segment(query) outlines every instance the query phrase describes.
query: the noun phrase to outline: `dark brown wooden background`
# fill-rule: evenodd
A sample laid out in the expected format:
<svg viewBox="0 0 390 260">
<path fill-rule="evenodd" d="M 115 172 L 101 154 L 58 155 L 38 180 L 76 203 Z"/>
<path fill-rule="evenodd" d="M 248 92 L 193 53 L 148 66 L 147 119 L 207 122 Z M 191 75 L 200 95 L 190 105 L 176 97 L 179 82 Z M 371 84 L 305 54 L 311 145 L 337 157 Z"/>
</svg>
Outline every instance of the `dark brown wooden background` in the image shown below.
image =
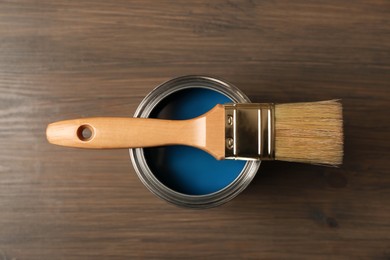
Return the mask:
<svg viewBox="0 0 390 260">
<path fill-rule="evenodd" d="M 220 259 L 255 258 L 298 259 L 333 258 L 390 259 L 390 115 L 390 2 L 386 0 L 346 1 L 334 0 L 218 1 L 154 1 L 150 0 L 94 1 L 9 1 L 0 2 L 0 259 L 53 259 L 210 258 Z M 344 105 L 345 127 L 345 163 L 340 169 L 280 162 L 265 162 L 252 183 L 242 194 L 226 205 L 214 209 L 201 211 L 177 208 L 152 195 L 140 182 L 132 168 L 127 150 L 91 151 L 61 148 L 50 145 L 45 141 L 45 126 L 51 121 L 84 116 L 132 116 L 141 99 L 158 84 L 173 77 L 187 74 L 207 74 L 223 78 L 239 87 L 255 101 L 293 102 L 342 98 Z"/>
</svg>

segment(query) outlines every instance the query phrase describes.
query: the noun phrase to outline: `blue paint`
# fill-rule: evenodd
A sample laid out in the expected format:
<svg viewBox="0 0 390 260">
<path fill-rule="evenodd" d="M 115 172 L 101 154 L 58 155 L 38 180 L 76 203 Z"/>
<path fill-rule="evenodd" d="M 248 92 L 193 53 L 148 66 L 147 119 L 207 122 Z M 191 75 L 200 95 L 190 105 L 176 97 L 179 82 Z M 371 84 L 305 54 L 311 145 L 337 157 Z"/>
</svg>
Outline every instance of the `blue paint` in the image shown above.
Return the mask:
<svg viewBox="0 0 390 260">
<path fill-rule="evenodd" d="M 220 190 L 229 185 L 240 173 L 245 165 L 244 161 L 225 160 L 219 161 L 204 151 L 195 148 L 184 146 L 168 146 L 170 147 L 147 148 L 144 149 L 145 158 L 154 175 L 166 186 L 178 192 L 190 195 L 203 195 L 212 193 Z M 193 118 L 205 113 L 216 105 L 231 102 L 231 100 L 222 94 L 212 90 L 200 88 L 192 88 L 179 91 L 165 98 L 152 112 L 150 117 L 154 118 L 175 119 L 181 120 Z"/>
</svg>

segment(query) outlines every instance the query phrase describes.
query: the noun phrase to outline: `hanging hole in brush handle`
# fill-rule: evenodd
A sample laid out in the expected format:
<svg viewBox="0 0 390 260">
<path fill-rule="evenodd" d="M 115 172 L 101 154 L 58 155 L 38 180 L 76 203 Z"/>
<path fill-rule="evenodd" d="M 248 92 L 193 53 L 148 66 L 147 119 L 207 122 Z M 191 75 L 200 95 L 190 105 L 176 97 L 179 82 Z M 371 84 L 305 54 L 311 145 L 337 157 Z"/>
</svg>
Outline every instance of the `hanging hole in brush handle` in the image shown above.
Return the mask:
<svg viewBox="0 0 390 260">
<path fill-rule="evenodd" d="M 94 132 L 93 128 L 89 125 L 81 125 L 77 130 L 77 135 L 80 140 L 85 142 L 91 140 L 93 138 Z"/>
</svg>

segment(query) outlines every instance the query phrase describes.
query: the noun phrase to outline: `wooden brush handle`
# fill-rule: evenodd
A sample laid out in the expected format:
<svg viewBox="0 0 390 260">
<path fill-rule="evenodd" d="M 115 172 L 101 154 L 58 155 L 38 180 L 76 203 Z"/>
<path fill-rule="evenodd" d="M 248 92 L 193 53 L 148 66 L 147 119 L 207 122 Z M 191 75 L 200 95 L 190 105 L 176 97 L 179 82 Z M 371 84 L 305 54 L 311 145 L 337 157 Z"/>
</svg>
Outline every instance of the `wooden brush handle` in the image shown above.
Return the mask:
<svg viewBox="0 0 390 260">
<path fill-rule="evenodd" d="M 51 143 L 64 146 L 84 148 L 95 148 L 99 149 L 108 148 L 133 148 L 159 146 L 177 144 L 197 146 L 205 141 L 201 140 L 204 135 L 205 129 L 201 118 L 189 120 L 168 120 L 135 118 L 123 118 L 98 117 L 94 118 L 85 118 L 61 121 L 48 125 L 46 133 L 48 141 Z"/>
<path fill-rule="evenodd" d="M 223 159 L 225 154 L 225 141 L 224 137 L 225 125 L 224 119 L 225 115 L 224 105 L 216 105 L 214 108 L 199 117 L 187 120 L 169 120 L 137 118 L 113 118 L 107 117 L 85 118 L 61 121 L 49 124 L 46 131 L 46 135 L 49 142 L 53 144 L 72 147 L 101 149 L 108 148 L 136 148 L 171 145 L 183 145 L 192 146 L 203 150 L 209 153 L 217 159 Z M 89 136 L 84 134 L 89 131 Z"/>
</svg>

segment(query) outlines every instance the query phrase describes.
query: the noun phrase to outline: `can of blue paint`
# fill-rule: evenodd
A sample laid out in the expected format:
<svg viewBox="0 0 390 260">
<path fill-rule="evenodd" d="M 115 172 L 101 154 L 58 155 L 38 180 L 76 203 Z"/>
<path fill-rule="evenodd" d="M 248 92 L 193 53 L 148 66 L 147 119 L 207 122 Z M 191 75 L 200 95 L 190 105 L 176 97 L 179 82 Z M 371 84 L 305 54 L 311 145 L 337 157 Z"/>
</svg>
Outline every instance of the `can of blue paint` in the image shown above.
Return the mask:
<svg viewBox="0 0 390 260">
<path fill-rule="evenodd" d="M 143 184 L 154 194 L 167 201 L 178 206 L 194 208 L 210 208 L 226 203 L 244 190 L 254 177 L 260 165 L 260 161 L 253 161 L 217 160 L 205 152 L 192 147 L 182 146 L 169 146 L 165 147 L 130 149 L 130 157 L 135 170 Z M 218 79 L 202 76 L 185 76 L 170 80 L 160 85 L 148 94 L 140 104 L 135 113 L 134 117 L 147 118 L 155 118 L 181 120 L 193 118 L 205 113 L 217 104 L 232 103 L 246 103 L 250 102 L 249 98 L 241 91 L 233 85 Z"/>
</svg>

